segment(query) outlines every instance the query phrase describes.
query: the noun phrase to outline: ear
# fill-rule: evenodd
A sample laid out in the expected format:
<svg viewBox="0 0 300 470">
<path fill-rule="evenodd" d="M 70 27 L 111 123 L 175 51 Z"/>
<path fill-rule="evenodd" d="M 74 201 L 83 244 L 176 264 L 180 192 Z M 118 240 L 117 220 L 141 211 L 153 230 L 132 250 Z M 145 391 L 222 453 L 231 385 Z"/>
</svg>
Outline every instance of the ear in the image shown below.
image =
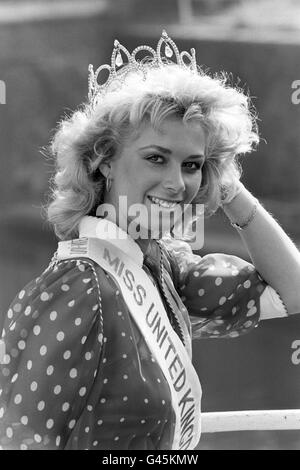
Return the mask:
<svg viewBox="0 0 300 470">
<path fill-rule="evenodd" d="M 102 162 L 104 163 L 100 163 L 99 168 L 99 169 L 105 178 L 107 178 L 109 175 L 111 171 L 111 167 L 110 163 L 106 162 Z"/>
</svg>

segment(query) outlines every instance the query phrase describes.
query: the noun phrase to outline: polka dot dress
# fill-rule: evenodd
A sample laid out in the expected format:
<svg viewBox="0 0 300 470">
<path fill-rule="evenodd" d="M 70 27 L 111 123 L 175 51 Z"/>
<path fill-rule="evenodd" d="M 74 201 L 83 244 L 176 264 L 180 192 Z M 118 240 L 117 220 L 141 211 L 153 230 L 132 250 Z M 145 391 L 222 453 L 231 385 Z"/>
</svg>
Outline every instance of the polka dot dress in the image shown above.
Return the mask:
<svg viewBox="0 0 300 470">
<path fill-rule="evenodd" d="M 159 366 L 131 318 L 130 313 L 114 279 L 92 261 L 87 259 L 72 259 L 51 264 L 38 278 L 32 281 L 20 291 L 10 306 L 5 319 L 2 335 L 6 348 L 6 353 L 0 366 L 0 444 L 2 449 L 60 449 L 139 450 L 170 449 L 174 425 L 174 415 L 168 386 Z M 166 267 L 172 276 L 176 290 L 174 294 L 178 301 L 178 314 L 186 319 L 188 309 L 192 322 L 194 337 L 233 337 L 250 330 L 257 324 L 259 316 L 259 298 L 266 285 L 251 265 L 236 257 L 218 254 L 196 257 L 182 269 L 176 256 L 164 250 L 168 261 Z M 146 271 L 159 289 L 160 259 L 156 243 L 156 250 L 151 248 Z"/>
</svg>

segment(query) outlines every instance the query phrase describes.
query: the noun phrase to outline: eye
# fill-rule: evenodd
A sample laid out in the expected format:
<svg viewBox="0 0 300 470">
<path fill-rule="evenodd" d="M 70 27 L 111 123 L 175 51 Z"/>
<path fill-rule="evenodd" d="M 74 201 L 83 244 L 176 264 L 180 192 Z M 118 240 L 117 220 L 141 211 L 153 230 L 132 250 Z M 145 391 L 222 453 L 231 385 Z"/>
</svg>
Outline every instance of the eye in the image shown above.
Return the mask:
<svg viewBox="0 0 300 470">
<path fill-rule="evenodd" d="M 195 172 L 201 169 L 201 168 L 203 164 L 202 162 L 186 162 L 183 164 L 188 171 Z"/>
<path fill-rule="evenodd" d="M 155 154 L 150 156 L 147 159 L 147 161 L 151 161 L 151 162 L 160 164 L 164 162 L 164 157 L 160 155 Z"/>
</svg>

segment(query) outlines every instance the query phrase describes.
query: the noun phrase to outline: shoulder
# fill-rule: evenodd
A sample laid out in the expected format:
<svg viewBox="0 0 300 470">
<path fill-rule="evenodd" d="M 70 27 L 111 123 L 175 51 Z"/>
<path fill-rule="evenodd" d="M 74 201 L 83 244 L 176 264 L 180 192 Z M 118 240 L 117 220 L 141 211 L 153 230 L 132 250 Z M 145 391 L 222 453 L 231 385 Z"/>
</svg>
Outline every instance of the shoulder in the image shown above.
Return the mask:
<svg viewBox="0 0 300 470">
<path fill-rule="evenodd" d="M 29 329 L 38 320 L 49 318 L 51 320 L 62 318 L 74 321 L 79 312 L 85 312 L 85 318 L 87 322 L 95 315 L 102 315 L 102 281 L 105 277 L 105 272 L 92 260 L 84 258 L 61 260 L 50 263 L 48 267 L 36 278 L 31 280 L 28 284 L 19 291 L 11 303 L 4 319 L 4 333 L 11 329 L 15 322 L 21 326 L 26 324 Z"/>
</svg>

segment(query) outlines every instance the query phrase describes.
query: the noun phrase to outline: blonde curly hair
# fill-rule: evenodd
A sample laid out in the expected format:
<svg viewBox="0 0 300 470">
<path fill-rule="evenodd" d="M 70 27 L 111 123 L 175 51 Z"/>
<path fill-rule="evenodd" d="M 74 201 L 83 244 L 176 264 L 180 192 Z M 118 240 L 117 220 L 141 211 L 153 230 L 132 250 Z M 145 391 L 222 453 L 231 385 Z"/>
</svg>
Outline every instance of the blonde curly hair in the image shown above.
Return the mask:
<svg viewBox="0 0 300 470">
<path fill-rule="evenodd" d="M 79 221 L 85 215 L 94 215 L 98 206 L 102 203 L 105 189 L 105 179 L 99 169 L 100 163 L 108 160 L 121 150 L 125 141 L 138 131 L 143 123 L 149 122 L 156 130 L 165 118 L 177 116 L 185 123 L 191 121 L 200 123 L 206 134 L 205 161 L 202 172 L 202 183 L 194 203 L 204 203 L 206 217 L 213 214 L 220 205 L 222 181 L 229 180 L 233 175 L 240 178 L 242 171 L 237 157 L 252 150 L 258 139 L 256 118 L 250 98 L 243 90 L 229 84 L 228 76 L 224 73 L 212 76 L 201 70 L 197 73 L 174 64 L 166 64 L 158 68 L 150 68 L 145 79 L 136 73 L 128 74 L 125 83 L 118 89 L 108 92 L 94 105 L 88 102 L 84 103 L 69 116 L 63 118 L 56 129 L 48 149 L 55 163 L 55 174 L 51 181 L 49 198 L 45 207 L 47 220 L 53 227 L 58 238 L 62 240 L 77 238 Z"/>
</svg>

